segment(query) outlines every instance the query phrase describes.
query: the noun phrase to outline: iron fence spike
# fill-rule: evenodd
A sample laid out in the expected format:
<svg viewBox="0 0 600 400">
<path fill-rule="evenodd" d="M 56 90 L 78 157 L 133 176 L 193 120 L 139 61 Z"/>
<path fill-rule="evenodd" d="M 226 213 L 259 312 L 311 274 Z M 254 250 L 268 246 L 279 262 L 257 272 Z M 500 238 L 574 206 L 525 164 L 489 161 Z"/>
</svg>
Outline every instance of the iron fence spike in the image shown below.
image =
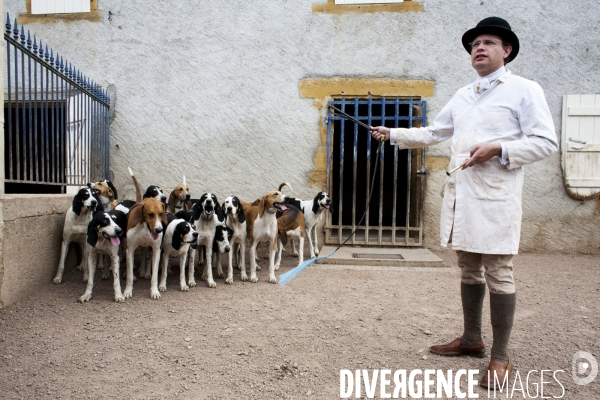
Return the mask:
<svg viewBox="0 0 600 400">
<path fill-rule="evenodd" d="M 7 13 L 7 16 L 5 26 L 5 33 L 8 35 L 10 35 L 11 30 L 11 26 L 9 13 Z"/>
</svg>

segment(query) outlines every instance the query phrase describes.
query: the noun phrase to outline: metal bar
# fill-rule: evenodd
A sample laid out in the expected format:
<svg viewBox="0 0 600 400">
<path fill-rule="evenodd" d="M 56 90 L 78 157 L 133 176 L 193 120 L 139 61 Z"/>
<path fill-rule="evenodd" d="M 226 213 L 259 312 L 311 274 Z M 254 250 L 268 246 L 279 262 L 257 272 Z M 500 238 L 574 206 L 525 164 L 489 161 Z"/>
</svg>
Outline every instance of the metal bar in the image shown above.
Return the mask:
<svg viewBox="0 0 600 400">
<path fill-rule="evenodd" d="M 398 186 L 397 182 L 398 178 L 398 146 L 394 146 L 394 159 L 393 182 L 393 194 L 392 225 L 392 244 L 396 245 L 396 214 L 397 198 Z M 400 112 L 399 105 L 399 99 L 397 96 L 395 99 L 395 116 L 394 127 L 398 129 L 398 116 Z"/>
<path fill-rule="evenodd" d="M 45 68 L 46 78 L 45 97 L 43 103 L 43 108 L 45 112 L 45 118 L 43 118 L 44 126 L 44 147 L 45 151 L 44 166 L 44 180 L 51 183 L 50 176 L 50 143 L 49 130 L 50 110 L 48 109 L 49 89 L 49 72 L 48 68 Z M 46 49 L 46 55 L 47 53 L 47 47 Z"/>
<path fill-rule="evenodd" d="M 340 182 L 339 187 L 339 203 L 338 207 L 339 211 L 339 220 L 338 239 L 340 245 L 343 241 L 342 234 L 342 230 L 341 226 L 343 222 L 343 183 L 344 161 L 344 143 L 345 131 L 344 129 L 345 119 L 340 120 L 340 169 L 339 178 Z M 342 97 L 342 101 L 341 106 L 344 113 L 345 111 L 345 97 Z"/>
<path fill-rule="evenodd" d="M 14 49 L 14 66 L 15 88 L 15 146 L 16 154 L 15 152 L 16 164 L 16 178 L 21 180 L 21 176 L 20 172 L 21 170 L 20 153 L 20 144 L 19 113 L 18 115 L 19 107 L 19 85 L 18 52 L 18 47 L 13 45 Z M 12 31 L 14 32 L 15 38 L 18 37 L 18 30 L 16 20 Z"/>
<path fill-rule="evenodd" d="M 13 159 L 12 152 L 13 148 L 12 133 L 12 106 L 11 83 L 12 79 L 11 78 L 11 54 L 10 49 L 11 45 L 10 42 L 7 42 L 7 75 L 8 97 L 8 110 L 7 114 L 8 126 L 8 141 L 9 139 L 8 156 L 9 166 L 8 177 L 5 170 L 5 178 L 13 179 Z M 10 24 L 8 21 L 8 15 L 6 27 L 8 32 L 10 32 Z"/>
<path fill-rule="evenodd" d="M 383 229 L 382 231 L 383 217 L 383 195 L 384 173 L 384 161 L 385 145 L 381 147 L 380 155 L 379 173 L 380 171 L 379 194 L 379 203 L 378 236 L 378 244 L 381 245 L 382 243 L 382 237 Z M 382 120 L 385 120 L 385 112 L 386 98 L 382 96 Z"/>
<path fill-rule="evenodd" d="M 411 182 L 412 150 L 408 148 L 407 161 L 407 190 L 406 199 L 407 203 L 406 210 L 406 222 L 405 224 L 407 228 L 405 231 L 405 244 L 408 245 L 409 243 L 409 237 L 410 237 L 408 228 L 410 224 L 410 212 Z M 409 128 L 412 128 L 413 106 L 413 98 L 411 95 L 410 102 L 408 111 L 409 117 Z"/>
<path fill-rule="evenodd" d="M 57 105 L 55 101 L 55 74 L 51 74 L 50 86 L 51 98 L 50 102 L 51 108 L 50 120 L 51 132 L 51 145 L 50 150 L 51 156 L 50 171 L 51 181 L 56 183 L 56 162 L 57 158 L 56 153 L 57 148 L 56 137 L 56 120 L 55 122 L 56 115 Z M 52 52 L 51 50 L 50 61 L 50 65 L 53 66 L 53 59 Z"/>
<path fill-rule="evenodd" d="M 369 200 L 370 196 L 371 174 L 371 145 L 372 147 L 371 138 L 372 138 L 370 134 L 367 139 L 367 146 L 366 179 L 366 193 L 365 204 L 368 205 Z M 368 207 L 366 211 L 365 220 L 365 232 L 364 239 L 368 244 L 369 238 L 369 219 L 370 207 Z M 369 96 L 367 117 L 369 126 L 373 125 L 372 124 L 372 98 L 373 97 Z"/>
<path fill-rule="evenodd" d="M 28 148 L 29 154 L 29 158 L 30 168 L 28 176 L 28 180 L 32 180 L 36 178 L 34 178 L 36 166 L 37 162 L 33 158 L 33 151 L 35 147 L 33 144 L 33 137 L 32 133 L 33 129 L 32 125 L 33 117 L 33 109 L 32 94 L 31 81 L 32 83 L 31 74 L 32 67 L 31 62 L 31 56 L 28 56 L 28 105 L 29 117 L 27 121 L 28 122 L 29 144 Z M 31 40 L 29 30 L 27 43 L 29 50 L 31 47 Z"/>
<path fill-rule="evenodd" d="M 332 152 L 333 150 L 331 146 L 332 140 L 332 119 L 329 117 L 330 111 L 328 108 L 327 113 L 327 153 L 326 176 L 326 184 L 328 189 L 328 193 L 332 195 L 333 193 L 333 189 L 330 171 L 331 166 L 332 162 Z M 326 213 L 326 227 L 332 226 L 333 222 L 332 218 L 331 213 Z M 325 229 L 326 238 L 325 239 L 326 243 L 328 243 L 330 239 L 330 229 Z"/>
<path fill-rule="evenodd" d="M 28 169 L 28 159 L 27 155 L 28 151 L 27 140 L 27 128 L 25 106 L 26 99 L 25 98 L 25 88 L 26 84 L 25 77 L 25 67 L 24 69 L 25 61 L 24 54 L 25 53 L 21 52 L 21 80 L 22 104 L 20 108 L 21 110 L 21 120 L 22 124 L 21 130 L 23 152 L 23 179 L 27 181 Z M 23 26 L 21 26 L 21 44 L 24 48 L 24 43 L 25 39 L 24 30 Z"/>
<path fill-rule="evenodd" d="M 41 175 L 39 157 L 38 134 L 38 115 L 39 111 L 38 100 L 38 63 L 36 59 L 34 59 L 34 102 L 33 125 L 34 138 L 33 142 L 35 163 L 35 172 L 33 177 L 33 181 L 39 180 Z M 34 34 L 33 47 L 33 53 L 37 58 L 37 40 Z"/>
<path fill-rule="evenodd" d="M 357 176 L 358 140 L 358 124 L 354 122 L 353 131 L 353 180 L 352 203 L 352 228 L 354 232 L 356 225 L 356 193 L 357 185 L 356 180 Z M 356 119 L 358 116 L 358 99 L 359 98 L 355 97 L 354 106 L 354 113 Z M 352 243 L 355 243 L 356 236 L 354 234 L 352 237 Z M 354 120 L 358 121 L 357 119 Z"/>
</svg>

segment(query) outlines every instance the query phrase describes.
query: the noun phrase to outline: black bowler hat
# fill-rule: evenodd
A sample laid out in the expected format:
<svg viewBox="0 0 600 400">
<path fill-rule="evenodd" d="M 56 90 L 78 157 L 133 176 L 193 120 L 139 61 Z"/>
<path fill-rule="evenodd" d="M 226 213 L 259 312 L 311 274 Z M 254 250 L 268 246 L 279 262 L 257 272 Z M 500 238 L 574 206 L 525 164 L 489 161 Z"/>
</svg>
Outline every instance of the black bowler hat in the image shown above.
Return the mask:
<svg viewBox="0 0 600 400">
<path fill-rule="evenodd" d="M 506 59 L 505 62 L 507 63 L 513 60 L 517 55 L 519 51 L 519 42 L 518 38 L 511 28 L 507 21 L 499 17 L 489 17 L 480 21 L 475 28 L 473 28 L 464 33 L 462 37 L 462 43 L 467 52 L 471 53 L 471 49 L 469 44 L 473 42 L 476 37 L 483 34 L 492 34 L 501 37 L 503 41 L 511 45 L 512 47 L 512 51 Z"/>
</svg>

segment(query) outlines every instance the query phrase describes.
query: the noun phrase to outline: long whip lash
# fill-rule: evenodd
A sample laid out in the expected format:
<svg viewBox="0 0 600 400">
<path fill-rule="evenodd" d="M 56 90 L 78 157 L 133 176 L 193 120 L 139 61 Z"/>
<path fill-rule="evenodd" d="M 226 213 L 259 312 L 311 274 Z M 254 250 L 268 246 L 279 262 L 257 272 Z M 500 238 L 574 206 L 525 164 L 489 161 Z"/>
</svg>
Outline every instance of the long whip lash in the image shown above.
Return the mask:
<svg viewBox="0 0 600 400">
<path fill-rule="evenodd" d="M 384 140 L 379 142 L 376 154 L 376 160 L 368 200 L 365 211 L 362 216 L 356 227 L 349 237 L 332 252 L 325 256 L 312 258 L 293 268 L 285 273 L 279 275 L 279 284 L 283 286 L 287 285 L 297 274 L 310 265 L 318 260 L 325 259 L 333 255 L 353 237 L 356 231 L 363 221 L 369 208 L 375 181 L 375 175 L 377 171 L 380 150 L 383 144 Z M 359 125 L 371 131 L 371 127 L 343 112 L 332 105 L 328 106 L 334 113 L 343 118 Z"/>
</svg>

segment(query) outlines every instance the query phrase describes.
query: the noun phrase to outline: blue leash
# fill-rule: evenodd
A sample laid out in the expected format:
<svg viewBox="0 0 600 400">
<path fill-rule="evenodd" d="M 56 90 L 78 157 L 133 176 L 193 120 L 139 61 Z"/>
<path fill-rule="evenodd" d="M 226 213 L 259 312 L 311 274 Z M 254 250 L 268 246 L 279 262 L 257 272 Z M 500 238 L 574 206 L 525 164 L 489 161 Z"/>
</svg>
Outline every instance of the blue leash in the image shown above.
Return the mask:
<svg viewBox="0 0 600 400">
<path fill-rule="evenodd" d="M 280 286 L 285 286 L 300 272 L 304 269 L 318 260 L 325 259 L 333 255 L 334 254 L 352 238 L 356 231 L 363 221 L 369 208 L 370 203 L 375 181 L 374 179 L 379 160 L 378 156 L 384 141 L 380 141 L 376 154 L 377 156 L 369 195 L 369 199 L 364 213 L 356 228 L 346 240 L 341 244 L 331 253 L 325 256 L 312 258 L 284 273 L 279 276 L 279 282 Z M 330 106 L 333 110 L 341 116 L 349 120 L 357 123 L 369 129 L 370 127 L 344 113 L 333 106 Z"/>
</svg>

